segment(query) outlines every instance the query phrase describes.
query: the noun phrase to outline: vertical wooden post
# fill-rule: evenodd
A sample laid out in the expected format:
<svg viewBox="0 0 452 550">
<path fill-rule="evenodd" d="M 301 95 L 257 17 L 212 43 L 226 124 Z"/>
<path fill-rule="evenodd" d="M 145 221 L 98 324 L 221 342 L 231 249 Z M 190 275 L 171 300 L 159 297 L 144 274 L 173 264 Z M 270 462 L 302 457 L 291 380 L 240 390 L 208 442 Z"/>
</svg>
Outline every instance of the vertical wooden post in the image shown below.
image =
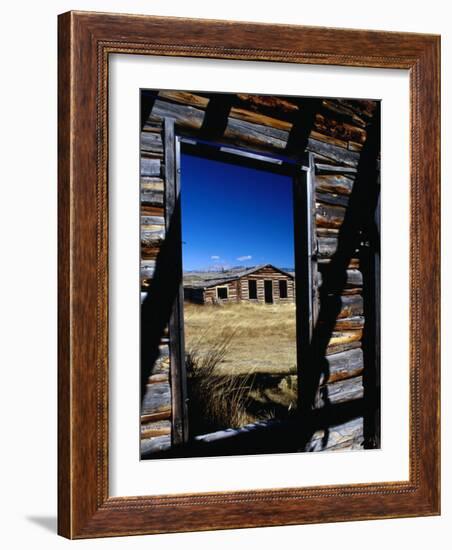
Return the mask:
<svg viewBox="0 0 452 550">
<path fill-rule="evenodd" d="M 180 196 L 180 147 L 174 131 L 174 119 L 164 118 L 165 182 L 165 221 L 167 234 L 171 233 L 172 237 L 171 249 L 172 255 L 172 267 L 176 272 L 179 283 L 177 292 L 174 298 L 169 324 L 169 336 L 170 372 L 172 420 L 172 445 L 177 446 L 186 442 L 188 438 L 187 392 L 186 377 L 183 309 L 183 291 L 181 217 Z"/>
<path fill-rule="evenodd" d="M 317 241 L 315 221 L 315 190 L 313 155 L 309 154 L 309 167 L 297 167 L 293 182 L 295 265 L 295 290 L 297 349 L 298 395 L 298 411 L 303 411 L 302 399 L 303 391 L 302 385 L 304 376 L 309 368 L 315 368 L 309 364 L 313 355 L 311 347 L 315 325 L 317 321 L 318 313 L 317 264 Z"/>
<path fill-rule="evenodd" d="M 380 406 L 381 398 L 380 365 L 380 322 L 381 308 L 380 285 L 380 195 L 375 210 L 373 220 L 374 231 L 361 250 L 360 259 L 364 282 L 363 288 L 365 327 L 362 344 L 363 348 L 365 369 L 363 378 L 365 410 L 364 419 L 364 448 L 379 448 L 381 444 L 381 415 Z"/>
</svg>

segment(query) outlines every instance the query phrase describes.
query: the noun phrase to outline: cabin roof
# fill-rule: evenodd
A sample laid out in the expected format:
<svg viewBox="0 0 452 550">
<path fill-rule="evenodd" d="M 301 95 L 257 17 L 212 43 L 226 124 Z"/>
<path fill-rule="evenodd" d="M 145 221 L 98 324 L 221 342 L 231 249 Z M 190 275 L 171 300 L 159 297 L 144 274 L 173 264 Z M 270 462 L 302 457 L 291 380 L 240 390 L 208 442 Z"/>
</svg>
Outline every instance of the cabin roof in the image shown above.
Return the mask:
<svg viewBox="0 0 452 550">
<path fill-rule="evenodd" d="M 240 279 L 243 277 L 256 272 L 264 268 L 268 268 L 269 267 L 283 274 L 292 279 L 294 279 L 294 275 L 270 264 L 263 264 L 239 271 L 237 271 L 232 274 L 227 274 L 210 279 L 202 279 L 198 281 L 195 281 L 189 284 L 183 284 L 184 288 L 192 288 L 203 289 L 210 288 Z"/>
</svg>

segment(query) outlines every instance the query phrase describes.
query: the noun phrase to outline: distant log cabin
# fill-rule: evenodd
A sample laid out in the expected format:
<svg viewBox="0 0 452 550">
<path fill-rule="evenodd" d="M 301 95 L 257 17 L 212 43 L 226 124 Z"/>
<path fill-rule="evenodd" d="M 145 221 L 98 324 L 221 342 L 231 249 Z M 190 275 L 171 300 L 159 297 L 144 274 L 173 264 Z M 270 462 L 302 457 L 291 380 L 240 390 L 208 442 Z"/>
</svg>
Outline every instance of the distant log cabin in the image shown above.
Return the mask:
<svg viewBox="0 0 452 550">
<path fill-rule="evenodd" d="M 247 301 L 265 304 L 280 303 L 293 303 L 295 299 L 295 284 L 294 275 L 268 264 L 243 270 L 221 274 L 217 276 L 203 278 L 202 274 L 196 281 L 189 277 L 190 282 L 184 281 L 184 300 L 198 304 L 210 304 Z"/>
</svg>

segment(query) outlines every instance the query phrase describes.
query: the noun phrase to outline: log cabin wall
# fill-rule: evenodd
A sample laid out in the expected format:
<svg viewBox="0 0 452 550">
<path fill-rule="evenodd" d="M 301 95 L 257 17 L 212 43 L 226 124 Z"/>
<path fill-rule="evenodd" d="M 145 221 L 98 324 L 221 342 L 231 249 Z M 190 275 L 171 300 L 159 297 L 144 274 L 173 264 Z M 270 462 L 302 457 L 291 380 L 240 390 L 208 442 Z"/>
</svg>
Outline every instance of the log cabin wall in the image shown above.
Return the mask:
<svg viewBox="0 0 452 550">
<path fill-rule="evenodd" d="M 219 302 L 238 302 L 240 299 L 238 284 L 238 280 L 233 280 L 208 288 L 204 289 L 204 304 L 215 304 Z M 217 289 L 221 289 L 222 288 L 227 289 L 227 298 L 221 299 L 218 298 L 218 293 Z"/>
<path fill-rule="evenodd" d="M 162 121 L 166 116 L 174 119 L 178 135 L 214 140 L 218 143 L 231 144 L 255 151 L 288 156 L 296 159 L 306 150 L 313 154 L 315 169 L 316 231 L 317 238 L 319 315 L 317 335 L 322 353 L 318 360 L 322 362 L 315 399 L 315 407 L 333 407 L 341 404 L 362 402 L 364 391 L 363 380 L 366 376 L 364 365 L 363 334 L 365 330 L 362 257 L 367 257 L 359 246 L 348 257 L 341 287 L 331 285 L 331 268 L 340 252 L 341 232 L 354 192 L 354 183 L 360 175 L 360 159 L 366 147 L 367 134 L 378 106 L 377 102 L 369 100 L 312 99 L 234 94 L 216 94 L 162 91 L 150 92 L 142 123 L 141 144 L 142 250 L 142 290 L 148 289 L 165 230 L 163 220 L 164 172 L 163 168 Z M 143 456 L 171 446 L 171 408 L 168 373 L 167 340 L 163 336 L 161 354 L 154 366 L 147 365 L 150 377 L 142 414 L 143 439 L 142 444 Z M 352 418 L 342 418 L 314 431 L 306 443 L 306 450 L 362 448 L 364 437 L 364 411 L 360 409 Z M 322 292 L 325 277 L 329 280 L 330 291 Z M 332 298 L 337 305 L 336 309 L 329 306 Z M 334 311 L 334 319 L 328 318 L 328 311 Z M 239 292 L 247 293 L 242 282 Z"/>
<path fill-rule="evenodd" d="M 141 285 L 142 297 L 153 293 L 152 284 L 157 260 L 166 236 L 164 196 L 165 192 L 164 171 L 164 127 L 162 118 L 149 116 L 141 133 L 140 162 L 141 226 Z M 172 440 L 170 369 L 169 342 L 168 326 L 155 328 L 155 323 L 145 323 L 142 316 L 142 330 L 141 337 L 142 343 L 147 338 L 154 340 L 157 330 L 158 352 L 151 357 L 149 365 L 142 357 L 142 378 L 145 374 L 141 412 L 141 456 L 145 457 L 155 452 L 168 450 L 171 446 Z"/>
<path fill-rule="evenodd" d="M 264 281 L 268 280 L 272 281 L 272 285 L 273 303 L 290 303 L 294 302 L 295 296 L 295 284 L 293 279 L 283 273 L 268 266 L 261 269 L 240 279 L 241 283 L 241 290 L 243 299 L 249 299 L 249 280 L 256 280 L 257 292 L 257 302 L 261 303 L 265 303 L 265 298 Z M 280 292 L 279 281 L 286 281 L 287 285 L 287 298 L 280 298 Z"/>
<path fill-rule="evenodd" d="M 187 301 L 200 304 L 210 304 L 245 301 L 249 301 L 259 303 L 265 303 L 264 281 L 272 281 L 272 301 L 275 303 L 293 303 L 295 298 L 295 283 L 293 277 L 273 268 L 272 266 L 266 266 L 243 276 L 239 276 L 231 280 L 226 280 L 220 283 L 198 288 L 189 286 L 184 287 L 184 296 Z M 257 297 L 254 299 L 249 297 L 249 281 L 255 281 L 256 285 Z M 286 291 L 287 296 L 281 298 L 280 291 L 279 281 L 285 281 L 287 286 Z M 227 289 L 227 297 L 223 298 L 219 297 L 219 289 L 223 288 Z"/>
</svg>

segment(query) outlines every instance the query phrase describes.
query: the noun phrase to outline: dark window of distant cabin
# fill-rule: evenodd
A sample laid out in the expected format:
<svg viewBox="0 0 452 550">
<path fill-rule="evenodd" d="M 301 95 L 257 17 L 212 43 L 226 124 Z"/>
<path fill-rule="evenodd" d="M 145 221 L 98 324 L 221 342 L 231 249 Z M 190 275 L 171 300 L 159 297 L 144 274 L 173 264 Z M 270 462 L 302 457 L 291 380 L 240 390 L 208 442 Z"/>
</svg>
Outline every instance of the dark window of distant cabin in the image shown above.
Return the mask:
<svg viewBox="0 0 452 550">
<path fill-rule="evenodd" d="M 257 299 L 257 281 L 255 280 L 249 280 L 248 283 L 249 295 L 249 299 Z"/>
<path fill-rule="evenodd" d="M 287 281 L 285 280 L 280 280 L 279 283 L 279 288 L 280 298 L 287 298 Z"/>
<path fill-rule="evenodd" d="M 228 297 L 228 288 L 226 287 L 221 287 L 217 288 L 217 298 L 220 299 L 227 299 Z"/>
</svg>

